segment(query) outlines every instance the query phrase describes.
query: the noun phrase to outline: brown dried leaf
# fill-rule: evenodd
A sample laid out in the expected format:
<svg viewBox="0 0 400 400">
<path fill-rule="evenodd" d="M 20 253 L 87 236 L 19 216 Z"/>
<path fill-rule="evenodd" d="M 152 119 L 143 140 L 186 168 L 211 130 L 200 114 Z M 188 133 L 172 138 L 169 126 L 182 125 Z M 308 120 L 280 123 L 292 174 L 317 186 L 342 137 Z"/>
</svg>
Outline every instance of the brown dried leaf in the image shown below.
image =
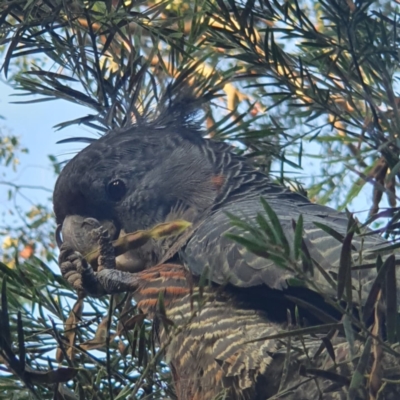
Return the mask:
<svg viewBox="0 0 400 400">
<path fill-rule="evenodd" d="M 75 348 L 76 328 L 78 324 L 81 319 L 83 310 L 83 298 L 79 298 L 73 307 L 64 325 L 65 332 L 65 336 L 68 342 L 68 348 L 67 353 L 70 358 L 73 359 L 75 355 Z M 60 355 L 60 359 L 64 357 Z"/>
<path fill-rule="evenodd" d="M 389 203 L 390 206 L 394 208 L 397 204 L 396 195 L 396 182 L 394 177 L 393 177 L 386 183 L 386 187 L 391 194 L 392 192 L 392 195 L 391 196 L 388 192 L 387 195 L 387 199 Z"/>
<path fill-rule="evenodd" d="M 373 339 L 372 346 L 372 352 L 374 356 L 374 360 L 369 378 L 369 400 L 377 400 L 379 391 L 381 387 L 382 383 L 383 372 L 382 365 L 383 353 L 382 348 L 378 340 Z M 372 330 L 372 334 L 377 337 L 380 337 L 381 313 L 380 308 L 380 303 L 382 291 L 380 291 L 377 297 L 375 305 L 374 316 L 374 324 Z"/>
<path fill-rule="evenodd" d="M 105 317 L 100 323 L 96 331 L 95 336 L 93 339 L 84 342 L 79 346 L 83 349 L 87 351 L 104 347 L 106 344 L 107 335 L 108 331 L 108 317 Z M 111 335 L 110 339 L 112 339 L 117 335 Z"/>
<path fill-rule="evenodd" d="M 139 314 L 135 315 L 125 322 L 124 326 L 123 328 L 128 331 L 131 330 L 132 330 L 136 327 L 135 326 L 139 324 L 141 326 L 142 323 L 145 319 L 147 315 L 148 314 Z M 122 332 L 118 332 L 119 334 Z"/>
<path fill-rule="evenodd" d="M 121 355 L 125 357 L 127 351 L 127 347 L 123 342 L 121 339 L 118 343 L 118 350 Z"/>
<path fill-rule="evenodd" d="M 56 350 L 56 354 L 55 358 L 58 363 L 62 363 L 62 362 L 64 359 L 64 354 L 62 350 L 58 347 Z"/>
</svg>

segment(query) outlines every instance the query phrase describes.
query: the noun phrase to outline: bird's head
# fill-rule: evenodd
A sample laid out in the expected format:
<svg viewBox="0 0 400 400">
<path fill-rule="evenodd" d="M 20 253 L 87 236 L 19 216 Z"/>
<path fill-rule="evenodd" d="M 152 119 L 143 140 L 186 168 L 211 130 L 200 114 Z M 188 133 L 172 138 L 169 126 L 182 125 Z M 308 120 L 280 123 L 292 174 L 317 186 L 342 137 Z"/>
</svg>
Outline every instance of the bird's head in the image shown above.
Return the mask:
<svg viewBox="0 0 400 400">
<path fill-rule="evenodd" d="M 90 229 L 90 219 L 95 219 L 109 231 L 113 238 L 117 238 L 122 232 L 127 233 L 142 229 L 146 229 L 159 223 L 178 218 L 182 218 L 192 222 L 214 203 L 217 191 L 213 179 L 215 172 L 211 161 L 205 155 L 203 145 L 204 141 L 199 132 L 192 126 L 179 123 L 169 123 L 162 125 L 155 123 L 142 126 L 133 126 L 126 130 L 111 132 L 93 142 L 74 157 L 63 169 L 56 183 L 53 198 L 54 207 L 57 223 L 62 226 L 63 240 L 69 240 L 77 251 L 83 253 L 92 248 L 88 233 Z M 136 268 L 143 268 L 142 264 Z"/>
</svg>

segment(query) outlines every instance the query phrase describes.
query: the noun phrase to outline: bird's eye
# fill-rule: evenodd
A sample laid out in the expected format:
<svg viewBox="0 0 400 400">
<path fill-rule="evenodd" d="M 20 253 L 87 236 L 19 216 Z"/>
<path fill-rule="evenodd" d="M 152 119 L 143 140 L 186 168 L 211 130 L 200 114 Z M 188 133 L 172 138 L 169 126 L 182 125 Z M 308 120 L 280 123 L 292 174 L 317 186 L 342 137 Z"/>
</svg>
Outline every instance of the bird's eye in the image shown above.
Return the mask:
<svg viewBox="0 0 400 400">
<path fill-rule="evenodd" d="M 126 193 L 126 188 L 125 184 L 122 180 L 118 179 L 109 183 L 107 187 L 107 190 L 109 198 L 113 201 L 117 201 L 121 200 Z"/>
</svg>

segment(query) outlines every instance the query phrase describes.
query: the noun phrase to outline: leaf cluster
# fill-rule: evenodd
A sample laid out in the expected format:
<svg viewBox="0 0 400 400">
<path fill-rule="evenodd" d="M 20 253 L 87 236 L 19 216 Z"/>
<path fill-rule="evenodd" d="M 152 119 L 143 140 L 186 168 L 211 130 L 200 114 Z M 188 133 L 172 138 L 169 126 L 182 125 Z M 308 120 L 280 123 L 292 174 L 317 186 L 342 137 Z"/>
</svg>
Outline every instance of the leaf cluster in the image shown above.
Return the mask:
<svg viewBox="0 0 400 400">
<path fill-rule="evenodd" d="M 371 220 L 390 218 L 387 235 L 398 235 L 400 213 L 396 205 L 400 172 L 398 131 L 400 127 L 398 86 L 399 60 L 398 6 L 395 2 L 324 0 L 308 2 L 301 0 L 245 0 L 149 1 L 96 0 L 13 0 L 0 2 L 0 47 L 4 60 L 1 70 L 22 96 L 33 95 L 25 103 L 60 99 L 84 106 L 83 116 L 73 121 L 61 121 L 58 128 L 80 123 L 99 132 L 120 128 L 143 119 L 156 117 L 161 99 L 179 97 L 187 90 L 204 111 L 203 127 L 209 136 L 235 144 L 237 150 L 279 181 L 300 190 L 299 179 L 306 180 L 309 197 L 323 203 L 330 201 L 343 208 L 359 195 L 366 184 L 373 196 L 370 208 Z M 2 358 L 15 374 L 0 380 L 0 398 L 52 398 L 54 391 L 69 399 L 72 386 L 59 380 L 60 372 L 73 374 L 78 369 L 73 388 L 79 395 L 88 390 L 92 398 L 125 398 L 132 387 L 144 398 L 171 396 L 167 369 L 152 346 L 152 325 L 139 313 L 129 316 L 132 330 L 123 344 L 118 344 L 112 331 L 124 314 L 121 299 L 90 301 L 89 310 L 69 322 L 66 315 L 75 310 L 67 299 L 74 296 L 60 279 L 48 266 L 35 259 L 20 263 L 17 256 L 13 270 L 0 264 L 3 286 L 2 313 Z M 339 275 L 336 282 L 323 272 L 324 268 L 310 258 L 301 236 L 303 220 L 293 221 L 294 243 L 288 243 L 272 210 L 264 203 L 265 215 L 258 216 L 256 228 L 236 218 L 232 221 L 251 235 L 233 237 L 259 256 L 273 258 L 278 265 L 297 271 L 317 292 L 324 293 L 309 276 L 318 273 L 341 299 L 351 303 L 350 271 L 372 265 L 353 265 L 349 257 L 353 231 L 340 239 L 343 243 Z M 371 266 L 379 271 L 364 312 L 369 316 L 376 312 L 379 296 L 384 296 L 387 304 L 387 336 L 390 344 L 398 339 L 397 316 L 392 296 L 395 269 L 391 257 Z M 354 334 L 352 324 L 357 326 L 366 349 L 349 384 L 353 394 L 363 381 L 370 349 L 380 347 L 389 352 L 390 345 L 372 335 L 364 324 L 364 318 L 355 319 L 350 309 L 338 302 L 333 304 L 343 316 L 340 325 L 352 349 Z M 105 349 L 98 358 L 92 351 L 79 349 L 79 363 L 73 363 L 68 355 L 69 335 L 66 320 L 76 336 L 92 350 L 100 337 Z M 313 177 L 306 176 L 301 168 L 310 161 L 317 172 Z M 65 371 L 58 368 L 57 347 L 63 354 Z M 40 383 L 29 368 L 47 373 Z M 318 307 L 301 304 L 321 317 Z M 55 244 L 42 234 L 38 239 L 45 244 Z M 382 201 L 386 196 L 390 209 L 382 210 Z M 293 331 L 289 336 L 317 332 Z M 329 334 L 323 345 L 330 348 Z M 71 138 L 75 140 L 90 141 L 86 138 Z M 105 308 L 110 310 L 106 321 Z"/>
</svg>

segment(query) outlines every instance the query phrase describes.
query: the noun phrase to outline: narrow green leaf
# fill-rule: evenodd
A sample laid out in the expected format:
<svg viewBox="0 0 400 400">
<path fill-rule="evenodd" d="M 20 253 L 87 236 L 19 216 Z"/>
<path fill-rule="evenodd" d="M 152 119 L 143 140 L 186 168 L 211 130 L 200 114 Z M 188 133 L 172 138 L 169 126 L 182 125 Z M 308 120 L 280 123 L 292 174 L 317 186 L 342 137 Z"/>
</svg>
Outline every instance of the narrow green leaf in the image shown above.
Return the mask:
<svg viewBox="0 0 400 400">
<path fill-rule="evenodd" d="M 345 336 L 347 341 L 349 345 L 349 349 L 352 359 L 355 355 L 355 345 L 354 332 L 350 317 L 346 314 L 345 314 L 342 319 L 344 330 Z"/>
<path fill-rule="evenodd" d="M 382 289 L 383 285 L 387 271 L 391 268 L 395 268 L 395 255 L 390 255 L 384 262 L 382 266 L 379 269 L 376 277 L 372 285 L 367 298 L 363 311 L 363 320 L 366 324 L 372 314 L 377 297 L 380 290 Z M 379 258 L 376 263 L 379 264 Z"/>
<path fill-rule="evenodd" d="M 397 310 L 397 288 L 396 271 L 395 260 L 394 256 L 393 256 L 387 266 L 386 279 L 385 278 L 386 283 L 384 293 L 385 297 L 386 309 L 386 316 L 387 338 L 390 343 L 395 343 L 396 341 Z"/>
<path fill-rule="evenodd" d="M 302 245 L 303 239 L 303 217 L 300 213 L 300 215 L 296 224 L 294 220 L 292 220 L 292 227 L 293 225 L 295 231 L 294 240 L 294 254 L 295 260 L 298 260 L 300 256 L 301 252 Z"/>
<path fill-rule="evenodd" d="M 146 354 L 146 331 L 144 323 L 140 328 L 139 334 L 138 347 L 138 366 L 145 366 Z"/>
<path fill-rule="evenodd" d="M 308 311 L 315 316 L 321 321 L 328 324 L 333 323 L 337 323 L 338 321 L 333 317 L 320 308 L 316 305 L 311 304 L 304 300 L 293 296 L 287 295 L 284 296 L 298 306 Z"/>
<path fill-rule="evenodd" d="M 351 379 L 349 390 L 347 397 L 347 400 L 352 400 L 358 397 L 357 394 L 359 389 L 364 383 L 364 377 L 368 367 L 372 343 L 372 339 L 370 335 L 365 342 L 364 348 L 356 368 Z"/>
<path fill-rule="evenodd" d="M 265 233 L 269 240 L 272 244 L 277 244 L 275 236 L 273 230 L 268 222 L 264 217 L 262 214 L 258 213 L 256 217 L 256 220 L 260 227 Z"/>
<path fill-rule="evenodd" d="M 321 339 L 330 357 L 334 363 L 336 363 L 336 359 L 334 349 L 331 340 L 327 337 L 326 336 L 322 338 Z"/>
<path fill-rule="evenodd" d="M 17 321 L 18 345 L 19 349 L 19 358 L 21 371 L 25 372 L 25 361 L 26 363 L 25 357 L 26 353 L 24 335 L 21 313 L 19 310 L 18 314 Z"/>
<path fill-rule="evenodd" d="M 331 236 L 340 242 L 343 243 L 345 238 L 343 235 L 336 231 L 331 227 L 327 225 L 317 222 L 314 221 L 313 224 Z M 357 250 L 352 244 L 352 247 L 351 247 L 353 251 L 357 251 Z"/>
<path fill-rule="evenodd" d="M 283 338 L 300 336 L 304 335 L 308 335 L 324 333 L 330 329 L 338 329 L 342 327 L 342 323 L 326 323 L 328 324 L 319 325 L 310 327 L 295 329 L 288 331 L 283 331 L 273 335 L 265 336 L 245 342 L 243 343 L 251 343 L 268 340 L 275 339 L 279 339 Z"/>
<path fill-rule="evenodd" d="M 255 227 L 247 222 L 232 214 L 228 212 L 224 212 L 228 217 L 229 218 L 232 225 L 233 226 L 237 227 L 246 232 L 248 232 L 254 236 L 254 237 L 258 237 L 259 235 L 259 230 Z"/>
<path fill-rule="evenodd" d="M 8 305 L 7 294 L 7 277 L 4 277 L 3 280 L 2 284 L 1 303 L 1 332 L 0 332 L 2 337 L 6 342 L 8 346 L 11 346 L 11 338 L 10 325 Z"/>
<path fill-rule="evenodd" d="M 251 252 L 255 254 L 260 257 L 266 258 L 270 258 L 270 252 L 266 249 L 262 247 L 257 245 L 251 240 L 247 238 L 245 238 L 241 236 L 229 233 L 226 233 L 225 236 L 230 239 L 240 244 L 246 248 Z"/>
<path fill-rule="evenodd" d="M 354 235 L 354 231 L 350 230 L 347 234 L 343 242 L 340 257 L 340 263 L 339 265 L 338 276 L 337 295 L 338 299 L 342 299 L 344 293 L 346 290 L 346 300 L 350 305 L 352 301 L 352 284 L 351 277 L 352 255 L 352 247 L 351 243 Z"/>
<path fill-rule="evenodd" d="M 283 246 L 285 253 L 289 255 L 290 253 L 290 247 L 286 237 L 283 231 L 282 226 L 276 213 L 275 212 L 263 197 L 259 197 L 264 209 L 268 216 L 271 222 L 272 226 L 274 230 L 275 236 L 278 242 L 279 243 Z"/>
<path fill-rule="evenodd" d="M 306 366 L 302 372 L 304 374 L 303 376 L 313 375 L 314 376 L 329 380 L 338 384 L 341 386 L 349 386 L 350 382 L 349 378 L 331 371 L 313 368 L 306 368 Z"/>
</svg>

